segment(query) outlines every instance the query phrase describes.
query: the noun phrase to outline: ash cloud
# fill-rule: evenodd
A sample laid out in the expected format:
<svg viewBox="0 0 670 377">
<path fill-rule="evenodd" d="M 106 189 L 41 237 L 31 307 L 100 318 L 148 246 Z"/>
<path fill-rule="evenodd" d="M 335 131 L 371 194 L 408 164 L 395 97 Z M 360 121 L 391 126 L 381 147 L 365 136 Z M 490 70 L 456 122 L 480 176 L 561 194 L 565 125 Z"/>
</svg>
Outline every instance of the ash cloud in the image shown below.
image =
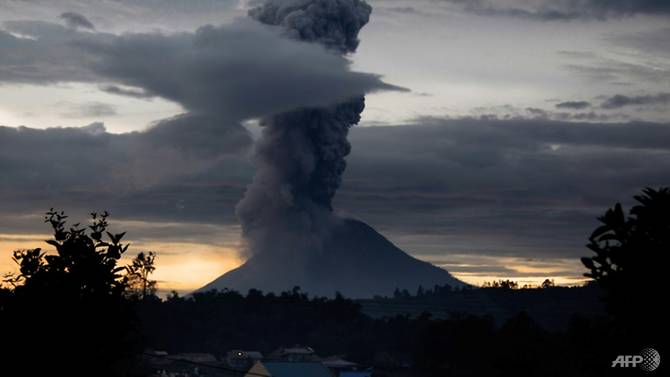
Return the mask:
<svg viewBox="0 0 670 377">
<path fill-rule="evenodd" d="M 654 95 L 648 95 L 630 96 L 619 94 L 607 98 L 600 106 L 604 109 L 618 109 L 630 106 L 648 106 L 665 105 L 670 104 L 670 93 L 659 93 Z"/>
<path fill-rule="evenodd" d="M 332 214 L 332 200 L 340 184 L 346 165 L 345 157 L 350 153 L 351 147 L 347 138 L 349 128 L 358 123 L 365 104 L 362 91 L 337 104 L 323 107 L 308 107 L 261 119 L 262 134 L 255 151 L 257 173 L 237 209 L 249 255 L 260 255 L 278 258 L 289 255 L 303 260 L 322 251 L 329 232 L 339 219 Z M 327 48 L 333 56 L 354 52 L 358 44 L 358 32 L 369 20 L 371 7 L 360 0 L 305 0 L 273 0 L 251 10 L 248 14 L 259 22 L 279 27 L 283 33 L 308 45 L 318 44 Z"/>
<path fill-rule="evenodd" d="M 351 71 L 349 61 L 315 44 L 303 43 L 281 36 L 278 32 L 250 20 L 239 20 L 228 25 L 200 27 L 195 33 L 130 33 L 119 35 L 100 33 L 84 33 L 55 24 L 36 21 L 8 22 L 4 24 L 9 31 L 0 31 L 0 82 L 15 83 L 49 84 L 63 82 L 108 82 L 112 85 L 121 85 L 138 88 L 147 93 L 177 102 L 190 111 L 199 114 L 208 114 L 235 120 L 264 116 L 306 106 L 326 106 L 362 93 L 393 88 L 381 81 L 377 75 Z"/>
<path fill-rule="evenodd" d="M 79 13 L 75 12 L 65 12 L 60 15 L 60 17 L 65 23 L 69 27 L 74 29 L 81 28 L 91 30 L 95 30 L 94 24 L 83 15 Z"/>
<path fill-rule="evenodd" d="M 372 7 L 363 1 L 355 0 L 320 0 L 316 1 L 294 0 L 272 0 L 250 10 L 248 15 L 264 24 L 281 26 L 285 33 L 291 37 L 299 40 L 318 43 L 344 54 L 354 52 L 359 44 L 358 34 L 364 25 L 368 23 Z"/>
<path fill-rule="evenodd" d="M 267 115 L 306 106 L 326 106 L 355 95 L 388 87 L 375 75 L 350 71 L 348 60 L 327 52 L 320 46 L 298 42 L 280 36 L 275 31 L 241 20 L 232 25 L 218 27 L 208 26 L 198 29 L 195 34 L 160 35 L 156 34 L 124 35 L 103 43 L 81 42 L 81 47 L 95 58 L 92 65 L 98 74 L 126 85 L 140 88 L 181 104 L 192 112 L 224 114 L 229 119 L 243 119 Z M 156 64 L 155 56 L 161 56 L 162 64 Z"/>
</svg>

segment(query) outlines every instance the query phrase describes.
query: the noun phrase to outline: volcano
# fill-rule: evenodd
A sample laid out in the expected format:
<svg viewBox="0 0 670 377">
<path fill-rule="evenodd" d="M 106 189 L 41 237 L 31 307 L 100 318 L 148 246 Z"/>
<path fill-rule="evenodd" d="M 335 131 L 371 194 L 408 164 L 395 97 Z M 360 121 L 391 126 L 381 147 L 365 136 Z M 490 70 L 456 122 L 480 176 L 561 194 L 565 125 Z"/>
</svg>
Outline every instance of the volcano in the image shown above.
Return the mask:
<svg viewBox="0 0 670 377">
<path fill-rule="evenodd" d="M 338 292 L 347 297 L 358 298 L 368 298 L 378 295 L 391 295 L 396 288 L 407 289 L 412 293 L 420 286 L 427 288 L 448 284 L 455 288 L 466 285 L 445 270 L 410 256 L 368 225 L 360 221 L 352 219 L 343 219 L 333 232 L 330 241 L 323 252 L 319 252 L 306 259 L 274 258 L 269 253 L 253 256 L 241 266 L 224 274 L 198 290 L 203 291 L 225 288 L 243 292 L 253 288 L 268 292 L 279 292 L 289 290 L 298 286 L 304 291 L 314 295 L 331 296 Z"/>
<path fill-rule="evenodd" d="M 349 129 L 360 122 L 365 106 L 365 92 L 349 95 L 337 103 L 314 107 L 300 107 L 259 119 L 262 132 L 255 145 L 253 158 L 256 172 L 236 210 L 249 259 L 240 267 L 228 272 L 200 290 L 227 288 L 243 292 L 253 288 L 273 292 L 290 290 L 297 286 L 313 295 L 330 296 L 338 292 L 346 296 L 359 298 L 390 294 L 396 289 L 416 290 L 419 286 L 431 287 L 436 284 L 458 286 L 464 285 L 444 270 L 409 256 L 369 226 L 357 220 L 340 218 L 333 210 L 333 198 L 342 181 L 351 147 L 347 138 Z M 316 44 L 341 60 L 342 64 L 349 66 L 348 56 L 357 50 L 359 30 L 369 21 L 372 7 L 362 0 L 267 0 L 259 6 L 248 11 L 251 18 L 276 30 L 283 35 L 306 44 Z M 379 81 L 380 88 L 399 88 Z"/>
</svg>

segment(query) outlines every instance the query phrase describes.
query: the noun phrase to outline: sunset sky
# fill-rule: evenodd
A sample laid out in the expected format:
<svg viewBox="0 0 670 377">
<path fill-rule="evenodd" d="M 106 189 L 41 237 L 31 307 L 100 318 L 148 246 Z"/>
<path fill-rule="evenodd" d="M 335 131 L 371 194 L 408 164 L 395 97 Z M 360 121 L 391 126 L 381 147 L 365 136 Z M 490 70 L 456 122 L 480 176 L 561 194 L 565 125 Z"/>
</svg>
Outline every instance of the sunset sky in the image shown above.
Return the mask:
<svg viewBox="0 0 670 377">
<path fill-rule="evenodd" d="M 258 1 L 216 0 L 93 0 L 36 1 L 0 0 L 0 272 L 14 271 L 11 250 L 43 246 L 50 232 L 41 215 L 52 206 L 67 212 L 74 222 L 85 222 L 89 212 L 109 210 L 114 231 L 128 231 L 131 255 L 149 249 L 158 253 L 156 277 L 162 290 L 193 291 L 243 262 L 242 243 L 234 209 L 254 173 L 249 155 L 258 132 L 257 117 L 292 108 L 330 103 L 360 91 L 368 92 L 362 122 L 350 132 L 352 151 L 334 207 L 340 213 L 364 220 L 409 254 L 442 267 L 473 285 L 500 278 L 535 284 L 549 277 L 564 285 L 582 282 L 580 257 L 590 252 L 583 246 L 597 223 L 596 217 L 618 201 L 630 207 L 633 196 L 646 186 L 668 186 L 670 165 L 670 3 L 666 1 L 598 0 L 371 0 L 372 18 L 360 35 L 361 44 L 345 68 L 324 51 L 291 41 L 246 21 L 246 11 Z M 227 125 L 243 123 L 248 133 Z"/>
</svg>

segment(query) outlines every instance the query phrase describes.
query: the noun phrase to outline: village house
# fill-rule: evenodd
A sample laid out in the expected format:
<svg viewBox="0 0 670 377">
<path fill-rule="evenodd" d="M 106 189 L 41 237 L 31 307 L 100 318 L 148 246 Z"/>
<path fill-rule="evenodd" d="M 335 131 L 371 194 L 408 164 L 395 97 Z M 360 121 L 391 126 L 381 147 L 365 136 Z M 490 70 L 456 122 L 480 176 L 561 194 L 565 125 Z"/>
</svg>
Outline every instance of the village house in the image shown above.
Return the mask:
<svg viewBox="0 0 670 377">
<path fill-rule="evenodd" d="M 332 372 L 320 362 L 300 362 L 278 361 L 260 361 L 255 363 L 251 369 L 245 374 L 245 377 L 256 377 L 260 376 L 275 377 L 333 377 Z"/>
</svg>

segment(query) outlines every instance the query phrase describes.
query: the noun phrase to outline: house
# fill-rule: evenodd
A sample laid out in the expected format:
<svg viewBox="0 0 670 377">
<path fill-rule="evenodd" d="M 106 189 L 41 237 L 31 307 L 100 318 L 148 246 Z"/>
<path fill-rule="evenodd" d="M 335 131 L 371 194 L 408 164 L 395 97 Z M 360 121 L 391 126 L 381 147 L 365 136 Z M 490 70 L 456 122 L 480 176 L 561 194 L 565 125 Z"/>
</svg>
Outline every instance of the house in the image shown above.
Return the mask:
<svg viewBox="0 0 670 377">
<path fill-rule="evenodd" d="M 311 362 L 320 360 L 311 347 L 303 346 L 295 345 L 297 346 L 286 348 L 281 348 L 272 352 L 269 359 L 296 362 Z"/>
<path fill-rule="evenodd" d="M 255 363 L 251 369 L 245 374 L 245 377 L 258 377 L 259 375 L 271 377 L 333 377 L 329 369 L 324 366 L 321 362 L 298 362 L 276 361 L 260 361 Z"/>
<path fill-rule="evenodd" d="M 262 353 L 257 351 L 231 350 L 226 355 L 225 361 L 228 366 L 235 369 L 244 370 L 248 370 L 254 363 L 263 359 Z"/>
<path fill-rule="evenodd" d="M 367 368 L 363 367 L 356 363 L 348 361 L 338 356 L 330 356 L 322 360 L 322 363 L 331 371 L 333 376 L 338 377 L 371 377 L 372 373 L 372 368 Z"/>
</svg>

